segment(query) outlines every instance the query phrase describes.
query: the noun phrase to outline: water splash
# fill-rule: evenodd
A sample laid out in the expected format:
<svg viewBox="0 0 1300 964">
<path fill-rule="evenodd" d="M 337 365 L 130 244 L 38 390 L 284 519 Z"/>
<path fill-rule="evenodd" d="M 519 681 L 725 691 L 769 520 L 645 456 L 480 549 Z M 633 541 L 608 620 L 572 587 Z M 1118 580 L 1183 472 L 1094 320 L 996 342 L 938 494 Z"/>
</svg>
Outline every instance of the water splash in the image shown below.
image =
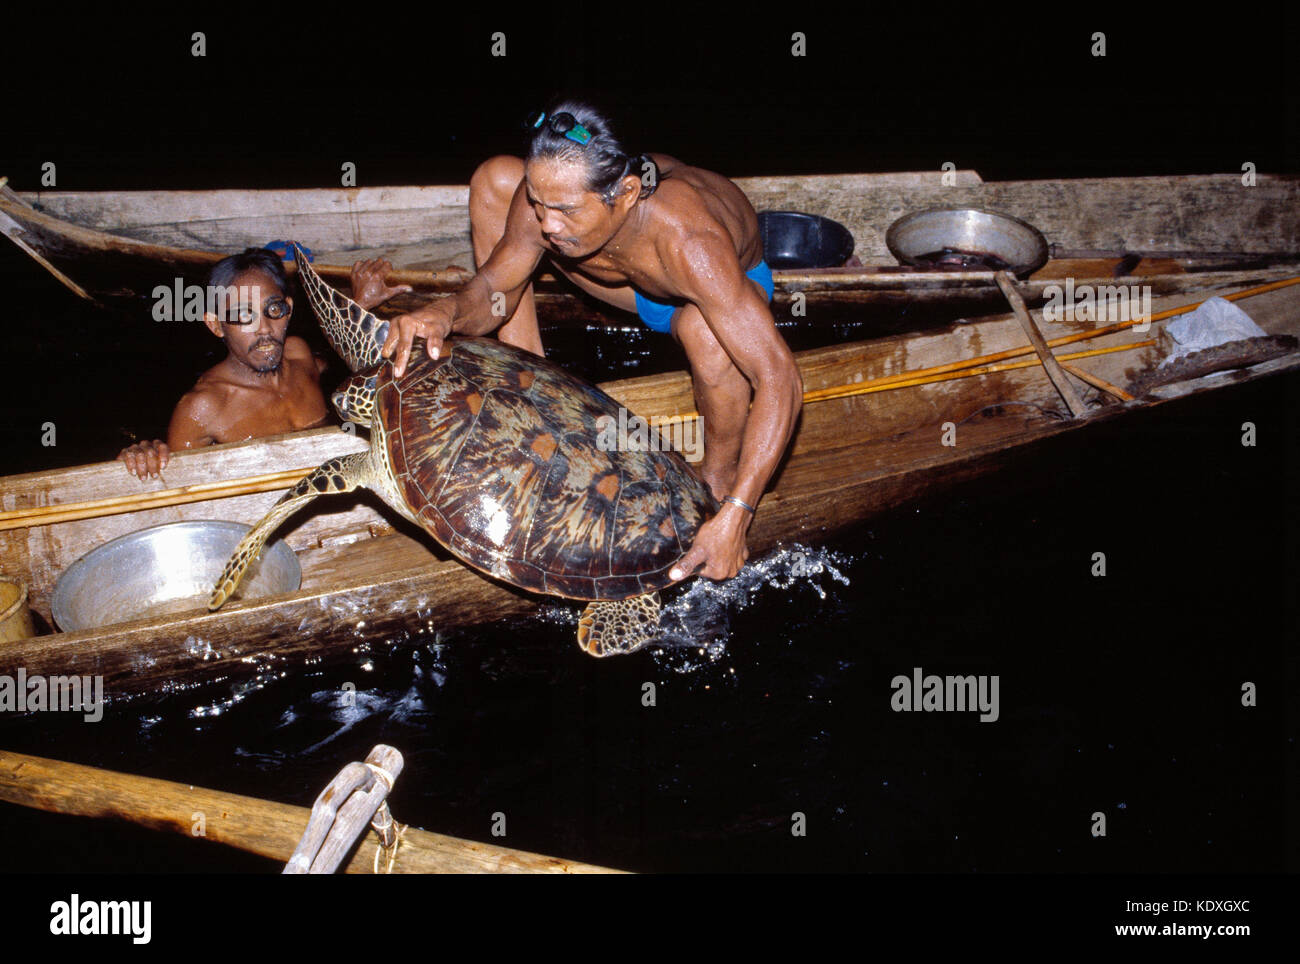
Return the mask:
<svg viewBox="0 0 1300 964">
<path fill-rule="evenodd" d="M 853 561 L 847 554 L 795 544 L 778 548 L 747 564 L 734 579 L 723 582 L 701 579 L 693 580 L 681 594 L 666 602 L 661 621 L 663 631 L 652 648 L 661 667 L 680 673 L 689 673 L 718 663 L 726 653 L 733 616 L 755 604 L 767 590 L 779 590 L 783 598 L 793 600 L 798 592 L 806 588 L 824 603 L 828 598 L 827 581 L 849 586 L 851 580 L 841 571 Z"/>
</svg>

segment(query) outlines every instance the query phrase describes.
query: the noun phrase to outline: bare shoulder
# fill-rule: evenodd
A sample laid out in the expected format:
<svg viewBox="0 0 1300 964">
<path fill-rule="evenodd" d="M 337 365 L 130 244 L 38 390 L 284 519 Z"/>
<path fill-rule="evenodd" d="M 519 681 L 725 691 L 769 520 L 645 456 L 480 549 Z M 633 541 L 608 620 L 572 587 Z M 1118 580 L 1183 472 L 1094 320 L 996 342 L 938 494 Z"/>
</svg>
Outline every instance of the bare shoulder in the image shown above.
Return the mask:
<svg viewBox="0 0 1300 964">
<path fill-rule="evenodd" d="M 178 402 L 175 411 L 184 412 L 187 416 L 200 418 L 205 421 L 217 419 L 228 406 L 233 397 L 245 390 L 243 386 L 231 379 L 222 362 L 205 371 L 197 380 L 195 384 Z"/>
<path fill-rule="evenodd" d="M 654 193 L 650 196 L 650 200 L 671 209 L 699 207 L 704 209 L 705 205 L 703 189 L 705 185 L 702 180 L 688 175 L 694 173 L 696 169 L 678 166 L 670 175 L 666 173 L 659 182 Z"/>
<path fill-rule="evenodd" d="M 703 250 L 728 250 L 747 265 L 761 257 L 761 239 L 759 235 L 757 216 L 750 201 L 734 182 L 720 174 L 684 164 L 671 158 L 653 155 L 656 161 L 664 160 L 663 175 L 656 191 L 648 199 L 654 206 L 656 245 L 661 254 L 671 258 L 674 253 L 680 256 L 690 247 L 693 261 Z"/>
<path fill-rule="evenodd" d="M 234 386 L 222 375 L 219 365 L 203 373 L 192 388 L 181 397 L 174 409 L 174 413 L 182 413 L 187 417 L 210 416 L 221 409 L 225 400 Z"/>
<path fill-rule="evenodd" d="M 299 336 L 291 335 L 286 338 L 285 345 L 285 356 L 298 359 L 307 359 L 313 357 L 311 349 L 306 340 Z"/>
<path fill-rule="evenodd" d="M 221 382 L 213 379 L 206 380 L 211 371 L 200 378 L 198 383 L 179 400 L 173 411 L 168 430 L 168 446 L 173 449 L 187 448 L 209 444 L 216 440 L 219 430 L 219 420 L 227 390 Z"/>
<path fill-rule="evenodd" d="M 284 357 L 290 362 L 296 365 L 300 365 L 313 374 L 318 374 L 324 370 L 326 364 L 324 360 L 315 355 L 307 341 L 299 336 L 289 336 L 285 342 Z"/>
<path fill-rule="evenodd" d="M 328 362 L 313 352 L 309 344 L 302 338 L 298 336 L 289 336 L 285 343 L 285 359 L 292 365 L 300 368 L 314 379 L 319 377 L 328 366 Z"/>
<path fill-rule="evenodd" d="M 678 180 L 664 179 L 649 200 L 654 206 L 654 225 L 653 234 L 656 250 L 662 255 L 682 257 L 689 250 L 698 253 L 698 249 L 717 247 L 723 252 L 730 251 L 734 254 L 734 246 L 728 226 L 700 186 L 684 179 Z"/>
<path fill-rule="evenodd" d="M 744 197 L 743 193 L 735 183 L 725 176 L 716 172 L 687 164 L 675 158 L 666 155 L 652 154 L 650 156 L 659 167 L 661 176 L 659 188 L 690 188 L 699 196 L 707 195 L 724 197 L 729 200 Z"/>
<path fill-rule="evenodd" d="M 660 180 L 655 191 L 648 199 L 655 212 L 656 221 L 671 235 L 720 230 L 730 235 L 732 224 L 749 205 L 748 199 L 733 182 L 719 174 L 685 164 L 662 155 L 652 155 L 658 164 L 662 160 Z"/>
</svg>

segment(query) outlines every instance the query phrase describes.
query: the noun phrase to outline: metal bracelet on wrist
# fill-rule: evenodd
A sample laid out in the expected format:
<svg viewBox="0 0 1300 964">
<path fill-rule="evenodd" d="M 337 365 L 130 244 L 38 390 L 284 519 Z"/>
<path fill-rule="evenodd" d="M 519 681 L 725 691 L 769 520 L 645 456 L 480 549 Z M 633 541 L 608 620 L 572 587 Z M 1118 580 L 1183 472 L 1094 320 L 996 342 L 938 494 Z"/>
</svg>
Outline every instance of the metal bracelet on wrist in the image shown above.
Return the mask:
<svg viewBox="0 0 1300 964">
<path fill-rule="evenodd" d="M 730 503 L 738 506 L 743 509 L 747 510 L 752 516 L 756 511 L 754 507 L 734 496 L 728 495 L 721 500 L 725 503 Z"/>
</svg>

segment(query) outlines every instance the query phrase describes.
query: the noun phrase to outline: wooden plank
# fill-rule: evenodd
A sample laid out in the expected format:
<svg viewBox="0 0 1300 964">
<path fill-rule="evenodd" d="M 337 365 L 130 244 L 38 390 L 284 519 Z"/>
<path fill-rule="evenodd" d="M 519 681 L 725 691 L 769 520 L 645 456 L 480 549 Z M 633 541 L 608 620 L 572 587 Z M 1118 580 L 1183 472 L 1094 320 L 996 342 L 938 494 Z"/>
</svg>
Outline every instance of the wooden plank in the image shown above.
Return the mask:
<svg viewBox="0 0 1300 964">
<path fill-rule="evenodd" d="M 448 291 L 469 277 L 468 225 L 460 188 L 366 189 L 388 194 L 382 203 L 362 200 L 370 195 L 347 190 L 306 191 L 287 199 L 279 192 L 123 192 L 101 196 L 88 194 L 17 195 L 0 188 L 0 216 L 24 221 L 12 238 L 41 257 L 50 270 L 96 297 L 145 296 L 157 285 L 183 277 L 193 284 L 220 255 L 278 237 L 297 236 L 316 250 L 319 272 L 337 284 L 346 284 L 351 262 L 359 257 L 387 257 L 400 267 L 390 276 L 393 283 L 411 284 L 417 292 L 392 299 L 385 312 L 409 311 L 432 293 Z M 863 257 L 877 271 L 775 272 L 778 306 L 786 303 L 796 289 L 816 303 L 872 304 L 933 303 L 993 296 L 991 272 L 897 272 L 890 254 L 878 246 Z M 1151 213 L 1149 180 L 1164 182 L 1172 179 L 1109 179 L 1093 182 L 1011 182 L 996 186 L 962 180 L 943 191 L 986 190 L 1020 191 L 1030 209 L 1043 197 L 1066 233 L 1082 217 L 1066 209 L 1083 204 L 1096 218 L 1113 209 Z M 1267 190 L 1238 197 L 1235 218 L 1250 225 L 1255 245 L 1227 259 L 1300 257 L 1292 216 L 1273 208 L 1300 200 L 1293 178 L 1262 184 Z M 812 190 L 831 190 L 832 182 L 870 195 L 861 203 L 933 189 L 928 174 L 779 179 L 778 190 L 804 201 Z M 1150 258 L 1163 247 L 1183 257 L 1191 253 L 1165 225 L 1125 220 L 1126 242 L 1111 249 L 1141 249 Z M 565 286 L 543 283 L 537 297 L 545 323 L 590 319 L 592 308 Z M 1223 178 L 1177 179 L 1187 209 L 1225 217 Z M 1031 280 L 1023 293 L 1030 303 L 1038 301 L 1043 286 L 1062 276 L 1074 277 L 1077 283 L 1107 283 L 1108 275 L 1090 279 L 1069 265 L 1050 266 Z M 96 224 L 135 220 L 136 226 L 120 236 L 57 220 L 22 203 L 29 198 L 74 220 L 84 208 L 86 219 Z M 1232 279 L 1182 279 L 1178 270 L 1154 277 L 1139 263 L 1138 274 L 1149 278 L 1155 294 L 1227 282 Z M 400 204 L 434 204 L 441 214 L 414 208 L 413 219 L 429 236 L 406 235 L 390 222 Z M 889 221 L 848 223 L 859 240 L 859 256 L 864 255 L 862 237 L 882 236 Z M 1048 231 L 1054 247 L 1096 241 Z M 386 219 L 376 228 L 360 212 L 374 202 Z M 172 235 L 158 222 L 180 212 L 188 217 Z M 772 201 L 772 178 L 744 181 Z M 1212 254 L 1234 236 L 1216 225 Z M 300 223 L 285 213 L 305 209 L 313 224 Z M 196 226 L 210 222 L 227 232 L 202 234 Z M 1274 227 L 1270 240 L 1254 229 L 1259 223 Z M 1165 206 L 1162 216 L 1175 217 L 1183 208 Z M 422 198 L 428 191 L 437 194 L 436 203 Z"/>
<path fill-rule="evenodd" d="M 1243 253 L 1298 250 L 1300 228 L 1300 178 L 1261 174 L 1252 188 L 1241 187 L 1239 174 L 1163 177 L 982 182 L 971 172 L 945 186 L 941 171 L 915 173 L 739 178 L 736 182 L 759 210 L 798 210 L 830 217 L 846 225 L 854 236 L 857 256 L 866 263 L 894 264 L 883 241 L 888 225 L 907 213 L 933 206 L 969 206 L 996 209 L 1031 221 L 1054 245 L 1076 250 L 1207 251 Z M 118 231 L 142 241 L 176 247 L 228 251 L 294 235 L 312 247 L 332 251 L 382 251 L 404 245 L 463 238 L 467 231 L 467 187 L 448 186 L 294 191 L 132 192 L 22 194 L 23 200 L 40 205 L 55 216 L 101 231 Z"/>
<path fill-rule="evenodd" d="M 425 241 L 465 237 L 465 247 L 468 251 L 467 185 L 363 188 L 133 192 L 43 192 L 19 195 L 52 216 L 91 228 L 155 244 L 214 250 L 237 250 L 249 245 L 293 238 L 314 249 L 417 244 Z"/>
<path fill-rule="evenodd" d="M 829 217 L 846 225 L 855 237 L 855 253 L 864 263 L 895 263 L 884 242 L 885 231 L 899 217 L 928 207 L 945 206 L 987 208 L 1028 220 L 1053 244 L 1072 249 L 1106 250 L 1255 252 L 1296 250 L 1300 242 L 1300 177 L 1277 175 L 1257 178 L 1255 187 L 1242 187 L 1239 173 L 1197 176 L 1048 180 L 944 185 L 939 170 L 891 190 L 880 190 L 860 175 L 833 175 L 790 178 L 752 178 L 736 180 L 758 210 L 792 209 Z"/>
</svg>

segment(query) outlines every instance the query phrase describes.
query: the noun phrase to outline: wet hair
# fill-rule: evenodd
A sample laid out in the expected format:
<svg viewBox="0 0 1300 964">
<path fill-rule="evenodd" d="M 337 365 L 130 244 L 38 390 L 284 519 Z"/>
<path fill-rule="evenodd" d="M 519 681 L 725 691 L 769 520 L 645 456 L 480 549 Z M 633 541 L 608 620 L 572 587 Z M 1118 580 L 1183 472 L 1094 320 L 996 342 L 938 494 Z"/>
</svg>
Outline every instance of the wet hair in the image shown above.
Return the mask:
<svg viewBox="0 0 1300 964">
<path fill-rule="evenodd" d="M 552 158 L 563 160 L 577 160 L 584 164 L 587 172 L 587 189 L 598 194 L 607 205 L 612 205 L 623 177 L 633 176 L 641 180 L 640 199 L 651 196 L 665 175 L 648 155 L 630 153 L 617 136 L 608 117 L 596 107 L 578 100 L 560 100 L 546 108 L 544 121 L 537 128 L 530 128 L 531 139 L 525 159 Z M 552 129 L 552 119 L 563 112 L 571 115 L 592 137 L 584 144 Z M 651 173 L 648 184 L 645 173 Z"/>
<path fill-rule="evenodd" d="M 275 252 L 265 248 L 254 248 L 250 247 L 238 254 L 227 257 L 216 263 L 209 272 L 206 287 L 210 288 L 215 287 L 227 288 L 231 286 L 238 275 L 250 269 L 260 269 L 274 277 L 278 284 L 282 293 L 288 293 L 288 282 L 281 260 Z"/>
</svg>

